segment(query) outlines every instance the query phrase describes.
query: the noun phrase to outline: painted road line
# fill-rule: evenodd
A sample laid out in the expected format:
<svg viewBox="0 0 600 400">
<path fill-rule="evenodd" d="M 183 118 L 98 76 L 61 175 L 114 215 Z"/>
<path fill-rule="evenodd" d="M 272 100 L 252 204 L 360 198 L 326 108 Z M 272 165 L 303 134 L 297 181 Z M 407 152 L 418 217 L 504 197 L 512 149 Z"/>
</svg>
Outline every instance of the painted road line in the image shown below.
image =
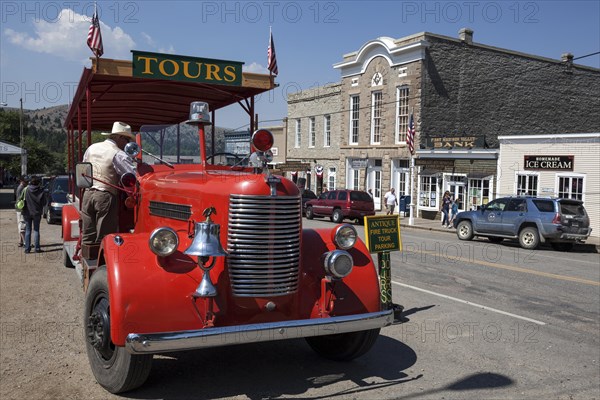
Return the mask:
<svg viewBox="0 0 600 400">
<path fill-rule="evenodd" d="M 546 323 L 541 321 L 511 313 L 500 310 L 457 298 L 435 292 L 413 286 L 401 283 L 394 281 L 392 281 L 393 284 L 436 296 L 454 301 L 469 305 L 504 315 L 510 316 L 516 318 L 534 323 L 540 325 L 546 325 Z"/>
</svg>

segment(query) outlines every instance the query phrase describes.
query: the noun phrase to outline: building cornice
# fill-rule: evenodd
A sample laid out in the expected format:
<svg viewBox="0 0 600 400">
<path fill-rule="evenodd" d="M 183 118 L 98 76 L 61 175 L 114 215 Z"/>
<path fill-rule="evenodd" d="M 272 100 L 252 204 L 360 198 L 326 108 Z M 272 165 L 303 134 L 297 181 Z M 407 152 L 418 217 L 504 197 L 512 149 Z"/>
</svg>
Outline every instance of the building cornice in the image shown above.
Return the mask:
<svg viewBox="0 0 600 400">
<path fill-rule="evenodd" d="M 462 150 L 434 150 L 422 149 L 416 151 L 417 158 L 422 159 L 488 159 L 493 160 L 498 158 L 499 153 L 499 149 L 484 149 Z"/>
</svg>

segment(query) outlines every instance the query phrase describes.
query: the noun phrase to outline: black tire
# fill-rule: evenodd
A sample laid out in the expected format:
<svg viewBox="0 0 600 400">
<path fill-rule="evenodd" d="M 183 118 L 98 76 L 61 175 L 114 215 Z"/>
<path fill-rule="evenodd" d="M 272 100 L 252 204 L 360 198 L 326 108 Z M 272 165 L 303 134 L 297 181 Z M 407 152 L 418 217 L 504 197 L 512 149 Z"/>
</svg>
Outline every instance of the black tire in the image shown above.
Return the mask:
<svg viewBox="0 0 600 400">
<path fill-rule="evenodd" d="M 472 240 L 474 235 L 471 222 L 467 220 L 463 220 L 458 223 L 456 231 L 457 235 L 457 237 L 461 240 L 465 240 L 469 241 Z"/>
<path fill-rule="evenodd" d="M 519 243 L 522 248 L 530 250 L 534 249 L 538 247 L 540 238 L 539 239 L 539 234 L 537 229 L 533 227 L 525 227 L 520 231 L 519 236 Z"/>
<path fill-rule="evenodd" d="M 562 242 L 557 242 L 559 243 L 554 242 L 552 243 L 551 244 L 552 248 L 557 251 L 566 252 L 571 251 L 574 245 L 574 243 Z"/>
<path fill-rule="evenodd" d="M 332 217 L 332 221 L 336 223 L 342 223 L 342 222 L 344 218 L 342 211 L 339 209 L 337 209 L 333 211 Z"/>
<path fill-rule="evenodd" d="M 496 244 L 500 243 L 505 239 L 501 237 L 488 237 L 488 239 L 491 243 L 495 243 Z"/>
<path fill-rule="evenodd" d="M 50 211 L 48 210 L 46 213 L 45 219 L 46 219 L 47 224 L 49 224 L 49 225 L 53 223 L 53 219 L 52 219 Z"/>
<path fill-rule="evenodd" d="M 108 391 L 116 394 L 134 389 L 142 385 L 146 380 L 150 372 L 152 364 L 152 355 L 133 355 L 127 352 L 124 347 L 115 346 L 110 337 L 110 309 L 106 267 L 102 266 L 92 275 L 85 300 L 84 329 L 86 348 L 91 369 L 98 383 Z"/>
<path fill-rule="evenodd" d="M 306 218 L 310 220 L 314 218 L 314 214 L 311 206 L 308 206 L 306 209 Z"/>
<path fill-rule="evenodd" d="M 66 268 L 74 268 L 74 264 L 72 262 L 66 249 L 63 249 L 63 263 Z"/>
<path fill-rule="evenodd" d="M 363 355 L 371 349 L 379 335 L 380 329 L 375 329 L 371 330 L 323 336 L 307 337 L 306 340 L 310 347 L 321 356 L 325 358 L 337 361 L 349 361 Z"/>
</svg>

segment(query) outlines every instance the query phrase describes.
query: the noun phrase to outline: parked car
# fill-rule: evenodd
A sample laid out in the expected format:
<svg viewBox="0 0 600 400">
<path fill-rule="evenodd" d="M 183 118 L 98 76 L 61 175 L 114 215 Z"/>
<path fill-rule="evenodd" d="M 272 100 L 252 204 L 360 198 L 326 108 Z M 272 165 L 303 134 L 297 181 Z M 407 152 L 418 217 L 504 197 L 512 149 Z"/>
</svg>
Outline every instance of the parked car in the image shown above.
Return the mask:
<svg viewBox="0 0 600 400">
<path fill-rule="evenodd" d="M 43 210 L 43 214 L 48 224 L 61 221 L 62 215 L 62 209 L 65 204 L 67 204 L 68 184 L 68 176 L 57 176 L 49 182 L 47 188 L 45 189 L 46 193 L 46 204 Z"/>
<path fill-rule="evenodd" d="M 470 240 L 475 236 L 487 237 L 490 241 L 498 243 L 505 239 L 517 239 L 522 247 L 526 249 L 534 249 L 541 243 L 549 243 L 555 250 L 566 251 L 571 249 L 576 241 L 585 241 L 590 236 L 589 218 L 581 200 L 526 197 L 504 197 L 492 201 L 478 210 L 462 212 L 458 214 L 454 222 L 459 240 Z"/>
<path fill-rule="evenodd" d="M 367 192 L 352 190 L 335 190 L 322 193 L 317 199 L 307 201 L 306 206 L 306 216 L 309 220 L 315 217 L 330 217 L 331 220 L 337 223 L 341 223 L 345 219 L 355 219 L 361 222 L 364 216 L 375 215 L 374 203 L 372 198 Z"/>
<path fill-rule="evenodd" d="M 305 216 L 306 214 L 306 203 L 310 200 L 317 199 L 316 195 L 313 191 L 306 189 L 304 190 L 303 190 L 301 195 L 302 203 L 302 215 Z"/>
</svg>

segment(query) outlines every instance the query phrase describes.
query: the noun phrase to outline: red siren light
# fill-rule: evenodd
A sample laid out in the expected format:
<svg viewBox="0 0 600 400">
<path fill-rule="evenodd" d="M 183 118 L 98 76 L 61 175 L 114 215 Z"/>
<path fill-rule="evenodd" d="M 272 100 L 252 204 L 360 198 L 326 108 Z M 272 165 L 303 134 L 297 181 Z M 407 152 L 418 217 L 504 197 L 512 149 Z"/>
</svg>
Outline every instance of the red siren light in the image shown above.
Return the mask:
<svg viewBox="0 0 600 400">
<path fill-rule="evenodd" d="M 274 143 L 274 139 L 273 135 L 269 130 L 263 129 L 259 129 L 254 132 L 251 140 L 254 147 L 258 150 L 263 152 L 267 151 L 271 149 Z"/>
</svg>

